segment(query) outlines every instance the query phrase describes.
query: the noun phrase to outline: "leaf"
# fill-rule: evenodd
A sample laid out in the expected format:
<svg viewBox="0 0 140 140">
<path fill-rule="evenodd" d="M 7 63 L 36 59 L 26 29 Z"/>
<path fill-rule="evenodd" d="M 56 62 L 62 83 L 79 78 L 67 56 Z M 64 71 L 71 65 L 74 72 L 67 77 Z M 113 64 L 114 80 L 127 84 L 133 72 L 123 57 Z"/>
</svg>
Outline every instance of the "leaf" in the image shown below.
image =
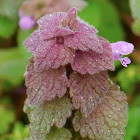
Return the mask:
<svg viewBox="0 0 140 140">
<path fill-rule="evenodd" d="M 80 133 L 82 137 L 87 137 L 87 135 L 90 139 L 113 140 L 123 140 L 123 139 L 125 132 L 125 127 L 127 123 L 127 108 L 126 95 L 122 92 L 120 92 L 120 90 L 118 86 L 111 84 L 108 92 L 104 98 L 98 105 L 91 114 L 87 117 L 81 116 L 83 115 L 79 112 L 81 111 L 77 111 L 73 120 L 73 124 L 75 131 L 79 131 L 80 129 Z"/>
<path fill-rule="evenodd" d="M 99 73 L 101 71 L 112 70 L 113 72 L 114 68 L 114 63 L 112 54 L 112 50 L 110 45 L 108 41 L 105 39 L 101 37 L 99 37 L 100 42 L 103 48 L 103 52 L 102 53 L 98 53 L 94 51 L 90 50 L 88 52 L 84 51 L 85 52 L 78 50 L 76 52 L 76 56 L 75 54 L 74 62 L 72 64 L 72 69 L 82 74 L 84 74 L 88 73 L 92 75 L 96 73 Z"/>
<path fill-rule="evenodd" d="M 81 137 L 79 132 L 74 132 L 72 139 L 73 140 L 90 140 L 88 137 L 84 138 Z"/>
<path fill-rule="evenodd" d="M 18 59 L 14 60 L 10 60 L 5 63 L 4 64 L 0 66 L 0 76 L 4 79 L 9 81 L 13 86 L 17 86 L 18 85 L 22 83 L 20 82 L 22 82 L 24 78 L 24 74 L 26 65 L 23 59 Z"/>
<path fill-rule="evenodd" d="M 1 49 L 0 52 L 0 77 L 5 80 L 6 80 L 12 84 L 14 86 L 19 85 L 22 81 L 24 79 L 24 75 L 23 77 L 25 71 L 26 63 L 25 61 L 21 56 L 17 48 L 13 48 L 15 49 Z"/>
<path fill-rule="evenodd" d="M 136 19 L 140 20 L 140 1 L 138 0 L 130 0 L 130 6 L 133 18 Z"/>
<path fill-rule="evenodd" d="M 80 18 L 84 19 L 86 21 L 90 24 L 91 24 L 97 28 L 100 32 L 99 31 L 99 35 L 104 36 L 102 37 L 106 38 L 111 42 L 115 42 L 120 40 L 124 40 L 124 33 L 117 10 L 114 5 L 110 2 L 109 1 L 97 0 L 88 0 L 88 6 L 80 12 L 79 13 Z"/>
<path fill-rule="evenodd" d="M 13 21 L 5 17 L 1 16 L 0 17 L 0 36 L 4 38 L 8 38 L 13 35 L 17 26 L 17 20 L 15 20 Z"/>
<path fill-rule="evenodd" d="M 8 138 L 5 140 L 22 140 L 20 139 L 24 140 L 22 139 L 27 140 L 27 138 L 25 138 L 30 136 L 29 130 L 29 127 L 24 125 L 20 122 L 16 122 L 14 125 L 12 132 L 8 135 L 7 134 L 2 137 L 6 136 L 4 137 Z M 28 140 L 32 140 L 30 139 L 28 138 Z"/>
<path fill-rule="evenodd" d="M 71 140 L 72 135 L 71 134 L 69 130 L 65 128 L 59 128 L 53 127 L 48 135 L 47 134 L 46 140 Z"/>
<path fill-rule="evenodd" d="M 128 123 L 126 129 L 126 133 L 125 140 L 133 140 L 135 136 L 139 134 L 140 133 L 139 129 L 140 131 L 140 125 L 139 127 L 140 121 L 140 107 L 136 107 L 132 106 L 134 107 L 131 106 L 129 109 L 129 112 L 128 117 L 129 115 L 128 119 Z"/>
<path fill-rule="evenodd" d="M 101 2 L 101 6 L 102 20 L 100 22 L 102 23 L 100 27 L 98 28 L 100 32 L 99 31 L 99 35 L 103 36 L 104 37 L 110 41 L 111 42 L 115 42 L 120 40 L 124 40 L 124 31 L 122 26 L 121 23 L 119 16 L 119 15 L 116 8 L 111 2 L 107 1 L 101 1 L 100 4 Z"/>
<path fill-rule="evenodd" d="M 30 123 L 31 135 L 33 140 L 46 140 L 45 138 L 47 133 L 49 133 L 52 126 L 54 125 L 59 128 L 61 128 L 65 125 L 67 118 L 69 118 L 71 115 L 72 106 L 68 97 L 67 96 L 63 96 L 63 97 L 59 99 L 60 98 L 55 98 L 54 100 L 50 101 L 47 102 L 47 101 L 40 105 L 35 106 L 31 106 L 29 105 L 29 101 L 27 100 L 24 107 L 24 113 L 25 111 L 28 115 L 29 121 L 30 119 Z"/>
<path fill-rule="evenodd" d="M 21 56 L 18 49 L 16 48 L 9 49 L 11 48 L 7 49 L 0 49 L 0 66 L 4 64 L 2 63 L 4 63 L 10 59 L 16 59 L 20 57 Z"/>
<path fill-rule="evenodd" d="M 18 48 L 21 54 L 28 63 L 28 59 L 31 57 L 31 53 L 29 53 L 27 49 L 24 45 L 23 43 L 26 38 L 29 37 L 29 36 L 32 32 L 34 30 L 21 30 L 21 28 L 18 32 L 18 36 L 17 40 L 18 44 Z"/>
<path fill-rule="evenodd" d="M 0 15 L 1 15 L 13 20 L 17 17 L 18 7 L 18 1 L 16 0 L 0 0 Z"/>
<path fill-rule="evenodd" d="M 131 27 L 134 34 L 138 36 L 140 36 L 140 20 L 135 20 L 132 25 Z"/>
<path fill-rule="evenodd" d="M 89 0 L 88 4 L 89 5 L 85 7 L 82 11 L 78 12 L 79 17 L 84 20 L 88 22 L 90 24 L 96 27 L 97 28 L 101 26 L 99 25 L 103 23 L 99 22 L 101 21 L 102 16 L 100 3 L 94 0 Z"/>
<path fill-rule="evenodd" d="M 107 72 L 100 72 L 100 73 L 92 75 L 81 75 L 77 73 L 74 73 L 70 75 L 69 86 L 70 90 L 70 94 L 72 98 L 72 102 L 74 107 L 77 109 L 79 109 L 80 108 L 82 115 L 86 117 L 91 113 L 93 112 L 93 111 L 96 107 L 101 102 L 105 95 L 108 90 L 109 86 L 108 85 L 108 76 Z"/>
<path fill-rule="evenodd" d="M 0 117 L 1 121 L 0 126 L 0 135 L 4 134 L 5 133 L 10 129 L 11 125 L 11 123 L 13 123 L 15 119 L 14 111 L 12 109 L 5 107 L 7 106 L 1 105 L 0 106 Z"/>
<path fill-rule="evenodd" d="M 41 36 L 45 37 L 43 36 L 44 35 L 40 36 L 40 30 L 37 30 L 31 34 L 30 37 L 25 40 L 24 44 L 29 48 L 29 52 L 33 52 L 34 56 L 35 64 L 35 69 L 38 71 L 42 71 L 52 68 L 50 69 L 55 69 L 60 67 L 61 66 L 65 65 L 71 62 L 72 62 L 74 55 L 74 50 L 62 44 L 56 43 L 56 41 L 52 39 L 48 41 L 42 40 Z M 60 37 L 62 40 L 63 42 L 63 38 Z M 42 30 L 44 31 L 43 28 Z M 47 29 L 46 27 L 45 29 Z"/>
<path fill-rule="evenodd" d="M 26 75 L 25 73 L 26 79 L 25 81 L 27 89 L 27 94 L 29 98 L 30 104 L 34 105 L 32 104 L 42 103 L 46 100 L 49 100 L 47 101 L 54 99 L 55 97 L 59 97 L 60 98 L 66 93 L 67 87 L 67 82 L 68 80 L 66 76 L 66 69 L 63 67 L 58 68 L 60 69 L 51 69 L 41 72 L 39 72 L 35 71 L 34 66 L 33 58 L 32 58 L 29 60 L 30 62 L 29 66 L 28 64 Z"/>
<path fill-rule="evenodd" d="M 16 0 L 0 0 L 0 36 L 5 37 L 3 38 L 8 38 L 12 36 L 14 33 L 17 26 L 18 18 L 18 1 Z"/>
<path fill-rule="evenodd" d="M 134 91 L 136 87 L 136 83 L 139 83 L 140 81 L 140 74 L 139 76 L 140 67 L 135 65 L 132 65 L 132 64 L 126 69 L 124 68 L 120 71 L 119 72 L 117 76 L 118 80 L 120 84 L 120 85 L 124 91 L 128 94 L 132 94 Z"/>
</svg>

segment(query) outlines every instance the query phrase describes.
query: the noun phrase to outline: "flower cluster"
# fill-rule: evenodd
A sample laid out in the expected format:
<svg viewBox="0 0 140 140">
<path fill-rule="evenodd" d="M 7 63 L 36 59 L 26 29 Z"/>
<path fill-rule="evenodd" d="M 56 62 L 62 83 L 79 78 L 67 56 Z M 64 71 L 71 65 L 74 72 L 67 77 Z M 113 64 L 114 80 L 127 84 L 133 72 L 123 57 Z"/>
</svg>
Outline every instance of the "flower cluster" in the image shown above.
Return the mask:
<svg viewBox="0 0 140 140">
<path fill-rule="evenodd" d="M 123 55 L 132 51 L 129 51 L 125 49 L 117 48 L 115 44 L 111 44 L 105 39 L 97 35 L 98 31 L 94 27 L 89 25 L 83 21 L 77 16 L 77 12 L 75 8 L 71 8 L 67 13 L 63 12 L 59 12 L 45 16 L 38 20 L 39 29 L 33 32 L 30 37 L 25 40 L 24 44 L 33 55 L 30 60 L 25 74 L 28 99 L 28 105 L 25 105 L 25 109 L 31 122 L 30 124 L 33 140 L 40 139 L 45 140 L 46 133 L 49 133 L 51 126 L 63 127 L 66 121 L 71 115 L 73 110 L 77 110 L 72 121 L 75 131 L 80 131 L 81 137 L 89 137 L 89 139 L 103 139 L 101 140 L 111 139 L 115 140 L 122 139 L 125 133 L 125 127 L 127 123 L 127 106 L 126 97 L 124 93 L 120 91 L 119 87 L 111 82 L 108 77 L 107 70 L 114 70 L 114 55 Z M 123 66 L 124 62 L 122 62 Z"/>
<path fill-rule="evenodd" d="M 36 25 L 34 23 L 42 16 L 46 14 L 50 14 L 56 12 L 62 11 L 66 11 L 72 7 L 74 6 L 75 7 L 79 10 L 78 11 L 82 10 L 87 4 L 86 1 L 82 0 L 25 0 L 22 5 L 19 12 L 20 19 L 19 23 L 20 27 L 24 30 L 28 30 L 34 26 Z M 22 12 L 22 17 L 21 15 Z"/>
<path fill-rule="evenodd" d="M 121 61 L 122 65 L 125 67 L 129 66 L 127 65 L 131 63 L 131 60 L 127 57 L 122 58 L 123 55 L 127 55 L 131 53 L 132 53 L 132 52 L 134 49 L 134 45 L 131 43 L 126 42 L 122 41 L 119 41 L 115 43 L 111 43 L 111 44 L 113 55 L 114 60 L 117 61 L 117 60 Z"/>
</svg>

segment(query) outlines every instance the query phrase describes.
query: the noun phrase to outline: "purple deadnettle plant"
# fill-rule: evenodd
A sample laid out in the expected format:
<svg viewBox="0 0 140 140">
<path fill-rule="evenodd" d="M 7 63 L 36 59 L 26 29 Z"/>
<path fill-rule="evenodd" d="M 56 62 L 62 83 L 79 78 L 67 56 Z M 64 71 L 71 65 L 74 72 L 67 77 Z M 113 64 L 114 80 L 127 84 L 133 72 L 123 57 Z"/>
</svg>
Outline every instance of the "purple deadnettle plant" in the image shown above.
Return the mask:
<svg viewBox="0 0 140 140">
<path fill-rule="evenodd" d="M 85 7 L 87 6 L 87 2 L 84 0 L 25 0 L 22 4 L 19 11 L 19 18 L 20 16 L 19 26 L 24 30 L 28 30 L 35 26 L 37 24 L 35 24 L 38 18 L 39 18 L 43 15 L 48 14 L 50 14 L 55 12 L 64 11 L 62 12 L 69 11 L 67 10 L 74 6 L 80 11 Z"/>
<path fill-rule="evenodd" d="M 97 35 L 98 31 L 94 27 L 89 25 L 78 17 L 76 9 L 72 8 L 67 13 L 63 12 L 59 12 L 45 16 L 38 20 L 39 29 L 33 32 L 30 37 L 26 39 L 24 43 L 28 50 L 33 54 L 29 61 L 25 75 L 26 79 L 27 95 L 28 97 L 24 106 L 24 110 L 28 115 L 30 123 L 31 139 L 36 140 L 68 140 L 72 139 L 77 140 L 123 140 L 125 133 L 125 127 L 127 124 L 127 110 L 128 108 L 126 95 L 121 91 L 119 87 L 110 80 L 107 73 L 107 70 L 115 70 L 114 61 L 119 59 L 124 67 L 131 62 L 129 58 L 122 58 L 123 55 L 127 55 L 132 52 L 134 48 L 133 44 L 122 41 L 110 44 L 107 40 Z"/>
</svg>

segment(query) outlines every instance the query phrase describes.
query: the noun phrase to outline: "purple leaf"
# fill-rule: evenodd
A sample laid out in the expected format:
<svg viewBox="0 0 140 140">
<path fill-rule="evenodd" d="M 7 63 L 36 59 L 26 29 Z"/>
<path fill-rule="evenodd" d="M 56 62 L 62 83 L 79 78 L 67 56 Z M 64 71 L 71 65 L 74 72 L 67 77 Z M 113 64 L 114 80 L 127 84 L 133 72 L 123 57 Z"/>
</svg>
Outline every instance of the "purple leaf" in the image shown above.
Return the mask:
<svg viewBox="0 0 140 140">
<path fill-rule="evenodd" d="M 127 123 L 127 112 L 128 106 L 126 100 L 126 95 L 122 92 L 120 91 L 119 87 L 115 85 L 111 85 L 109 90 L 104 98 L 98 105 L 91 114 L 87 117 L 81 116 L 83 115 L 79 112 L 81 111 L 77 111 L 73 120 L 73 124 L 75 131 L 80 131 L 81 136 L 83 137 L 87 137 L 87 135 L 90 139 L 103 140 L 123 140 L 125 133 L 125 127 Z"/>
<path fill-rule="evenodd" d="M 64 67 L 62 67 L 58 69 L 50 69 L 42 72 L 38 72 L 34 70 L 34 65 L 33 58 L 31 58 L 30 61 L 30 63 L 27 68 L 26 76 L 26 80 L 27 94 L 31 105 L 32 104 L 42 103 L 46 100 L 51 100 L 58 96 L 60 98 L 66 93 L 67 87 L 67 82 L 68 80 L 66 76 L 66 71 Z"/>
<path fill-rule="evenodd" d="M 50 68 L 55 69 L 65 65 L 72 62 L 74 58 L 75 54 L 75 51 L 62 44 L 56 43 L 56 41 L 61 42 L 63 42 L 63 38 L 58 38 L 58 40 L 51 40 L 47 42 L 46 43 L 45 45 L 37 49 L 34 54 L 35 54 L 34 61 L 35 59 L 35 68 L 37 71 L 41 71 L 46 70 Z"/>
<path fill-rule="evenodd" d="M 42 44 L 43 47 L 43 42 L 44 44 L 43 40 L 40 39 L 39 30 L 35 30 L 30 36 L 31 37 L 27 38 L 24 42 L 24 45 L 27 47 L 29 52 L 35 52 L 35 50 L 41 46 L 40 44 Z"/>
<path fill-rule="evenodd" d="M 90 26 L 83 22 L 79 20 L 78 24 L 77 25 L 78 27 L 76 28 L 78 28 L 75 34 L 72 35 L 65 38 L 65 44 L 70 47 L 77 50 L 77 49 L 80 50 L 85 51 L 89 51 L 90 49 L 99 53 L 102 53 L 103 52 L 103 48 L 101 44 L 100 43 L 100 42 L 96 33 L 97 33 L 96 29 L 94 27 Z"/>
<path fill-rule="evenodd" d="M 90 113 L 94 112 L 93 111 L 96 107 L 101 102 L 105 95 L 108 90 L 109 87 L 108 82 L 108 77 L 107 72 L 100 72 L 100 73 L 93 75 L 88 75 L 90 74 L 85 75 L 81 75 L 77 73 L 74 73 L 70 75 L 69 86 L 70 90 L 70 94 L 72 98 L 72 102 L 74 107 L 77 109 L 81 108 L 80 109 L 83 116 L 84 115 L 86 118 Z"/>
<path fill-rule="evenodd" d="M 100 42 L 102 45 L 103 49 L 103 53 L 98 53 L 94 51 L 91 50 L 87 52 L 77 51 L 76 52 L 74 60 L 72 64 L 72 69 L 82 74 L 87 74 L 85 73 L 93 74 L 101 72 L 99 71 L 114 70 L 114 63 L 112 55 L 111 47 L 108 41 L 101 37 L 100 38 Z"/>
<path fill-rule="evenodd" d="M 74 31 L 73 31 L 67 27 L 67 28 L 62 27 L 60 24 L 63 18 L 66 17 L 66 13 L 62 12 L 57 12 L 59 13 L 56 13 L 44 16 L 36 22 L 39 24 L 40 35 L 42 38 L 42 39 L 46 40 L 56 37 L 60 36 L 64 36 L 69 35 L 74 33 Z"/>
</svg>

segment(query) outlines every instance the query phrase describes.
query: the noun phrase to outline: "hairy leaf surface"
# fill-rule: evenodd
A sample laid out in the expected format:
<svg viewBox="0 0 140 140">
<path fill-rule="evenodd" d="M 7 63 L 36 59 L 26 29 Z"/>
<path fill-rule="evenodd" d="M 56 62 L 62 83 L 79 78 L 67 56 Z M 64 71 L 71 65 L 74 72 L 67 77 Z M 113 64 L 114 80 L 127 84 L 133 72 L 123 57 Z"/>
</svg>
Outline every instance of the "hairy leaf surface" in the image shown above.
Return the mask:
<svg viewBox="0 0 140 140">
<path fill-rule="evenodd" d="M 93 112 L 94 109 L 102 100 L 108 90 L 109 86 L 108 85 L 108 77 L 107 72 L 103 72 L 105 71 L 98 73 L 99 74 L 92 75 L 86 74 L 88 75 L 81 75 L 77 73 L 75 73 L 71 74 L 69 82 L 70 92 L 70 96 L 71 94 L 73 106 L 77 109 L 79 109 L 80 108 L 82 115 L 87 116 L 92 112 Z"/>
<path fill-rule="evenodd" d="M 127 123 L 127 108 L 126 95 L 122 92 L 120 91 L 119 87 L 115 85 L 111 85 L 109 90 L 105 97 L 104 98 L 99 104 L 93 112 L 87 117 L 81 116 L 83 115 L 79 112 L 81 111 L 77 111 L 73 120 L 73 124 L 75 131 L 79 131 L 80 129 L 80 133 L 82 137 L 87 137 L 87 135 L 90 139 L 105 140 L 123 140 L 124 138 L 125 131 L 125 127 Z"/>
<path fill-rule="evenodd" d="M 103 49 L 103 53 L 98 53 L 94 51 L 91 50 L 87 52 L 83 52 L 78 50 L 75 55 L 74 62 L 73 60 L 72 66 L 73 70 L 74 70 L 82 74 L 87 74 L 85 73 L 93 74 L 97 73 L 101 71 L 110 70 L 114 70 L 114 63 L 112 55 L 112 50 L 109 42 L 103 38 L 101 36 L 100 38 L 100 42 L 102 45 Z"/>
<path fill-rule="evenodd" d="M 40 105 L 34 106 L 32 106 L 30 105 L 28 100 L 26 100 L 26 102 L 24 106 L 24 113 L 25 111 L 28 115 L 28 116 L 30 123 L 31 135 L 33 140 L 46 140 L 46 134 L 50 132 L 51 127 L 54 125 L 57 127 L 62 128 L 65 124 L 68 117 L 70 117 L 71 114 L 72 106 L 68 97 L 64 96 L 65 97 L 59 98 L 61 99 L 57 98 L 51 101 L 47 101 Z"/>
<path fill-rule="evenodd" d="M 27 94 L 29 98 L 30 102 L 30 104 L 33 104 L 42 103 L 46 100 L 51 100 L 58 96 L 59 98 L 63 96 L 66 92 L 67 88 L 67 80 L 68 80 L 66 76 L 66 71 L 64 67 L 62 67 L 58 69 L 51 69 L 41 72 L 36 72 L 34 69 L 34 61 L 32 57 L 30 60 L 30 64 L 28 65 L 26 75 L 25 73 L 26 78 Z"/>
</svg>

